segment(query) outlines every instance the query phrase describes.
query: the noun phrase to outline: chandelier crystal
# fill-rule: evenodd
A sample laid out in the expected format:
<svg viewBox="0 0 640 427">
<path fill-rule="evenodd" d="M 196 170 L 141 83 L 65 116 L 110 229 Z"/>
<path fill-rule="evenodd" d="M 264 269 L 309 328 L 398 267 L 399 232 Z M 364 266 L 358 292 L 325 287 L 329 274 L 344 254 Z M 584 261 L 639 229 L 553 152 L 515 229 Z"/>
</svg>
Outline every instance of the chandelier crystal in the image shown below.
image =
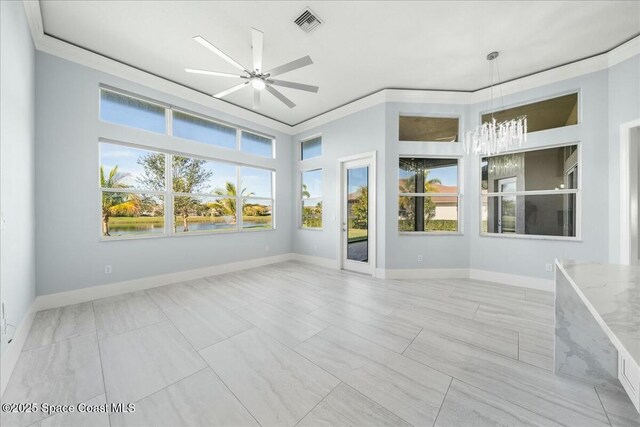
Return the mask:
<svg viewBox="0 0 640 427">
<path fill-rule="evenodd" d="M 493 115 L 493 65 L 494 61 L 498 56 L 498 52 L 492 52 L 486 57 L 490 64 L 490 97 L 489 101 L 492 114 L 491 121 L 483 123 L 472 130 L 466 131 L 463 138 L 463 146 L 466 153 L 468 154 L 472 153 L 476 155 L 489 156 L 493 155 L 522 146 L 526 142 L 527 136 L 527 119 L 525 115 L 514 119 L 498 122 Z"/>
</svg>

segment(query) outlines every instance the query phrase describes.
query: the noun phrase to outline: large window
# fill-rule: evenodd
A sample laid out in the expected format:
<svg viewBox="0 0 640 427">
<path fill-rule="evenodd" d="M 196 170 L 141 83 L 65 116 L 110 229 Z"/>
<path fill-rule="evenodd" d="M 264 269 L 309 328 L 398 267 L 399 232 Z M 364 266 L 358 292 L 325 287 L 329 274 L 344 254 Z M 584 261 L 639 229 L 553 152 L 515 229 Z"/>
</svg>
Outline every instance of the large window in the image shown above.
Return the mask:
<svg viewBox="0 0 640 427">
<path fill-rule="evenodd" d="M 459 131 L 459 119 L 457 118 L 414 116 L 403 116 L 399 117 L 399 141 L 424 142 L 457 142 Z"/>
<path fill-rule="evenodd" d="M 579 192 L 578 177 L 578 146 L 574 145 L 519 152 L 483 158 L 481 163 L 482 171 L 481 189 L 482 197 L 482 230 L 483 234 L 548 236 L 561 237 L 578 237 L 578 218 L 577 213 Z"/>
<path fill-rule="evenodd" d="M 146 236 L 178 235 L 252 230 L 273 228 L 272 211 L 274 205 L 273 192 L 273 171 L 255 167 L 242 166 L 227 162 L 148 150 L 118 143 L 103 141 L 100 145 L 100 189 L 102 196 L 102 237 L 106 239 Z"/>
<path fill-rule="evenodd" d="M 459 232 L 459 206 L 460 194 L 458 180 L 458 159 L 444 158 L 424 158 L 404 157 L 399 160 L 399 198 L 398 227 L 400 232 Z"/>
<path fill-rule="evenodd" d="M 302 228 L 318 229 L 322 228 L 322 169 L 314 169 L 316 170 L 303 171 L 301 175 L 301 224 Z"/>
<path fill-rule="evenodd" d="M 321 156 L 322 154 L 322 138 L 319 136 L 307 140 L 301 141 L 301 156 L 300 160 L 305 160 Z"/>
<path fill-rule="evenodd" d="M 100 120 L 136 128 L 170 135 L 214 146 L 240 151 L 257 156 L 271 158 L 275 158 L 275 143 L 274 138 L 249 131 L 205 117 L 181 111 L 157 102 L 121 93 L 112 89 L 100 88 Z"/>
</svg>

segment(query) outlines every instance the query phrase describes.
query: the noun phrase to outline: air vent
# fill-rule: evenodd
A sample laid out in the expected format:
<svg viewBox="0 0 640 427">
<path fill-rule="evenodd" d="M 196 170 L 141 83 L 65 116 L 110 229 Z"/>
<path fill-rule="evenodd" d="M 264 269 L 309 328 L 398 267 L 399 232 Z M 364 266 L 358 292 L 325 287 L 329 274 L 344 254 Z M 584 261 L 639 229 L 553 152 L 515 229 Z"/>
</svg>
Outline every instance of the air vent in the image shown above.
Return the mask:
<svg viewBox="0 0 640 427">
<path fill-rule="evenodd" d="M 323 22 L 320 19 L 314 12 L 307 8 L 300 14 L 298 18 L 295 19 L 295 24 L 299 26 L 303 30 L 308 33 L 313 30 Z"/>
</svg>

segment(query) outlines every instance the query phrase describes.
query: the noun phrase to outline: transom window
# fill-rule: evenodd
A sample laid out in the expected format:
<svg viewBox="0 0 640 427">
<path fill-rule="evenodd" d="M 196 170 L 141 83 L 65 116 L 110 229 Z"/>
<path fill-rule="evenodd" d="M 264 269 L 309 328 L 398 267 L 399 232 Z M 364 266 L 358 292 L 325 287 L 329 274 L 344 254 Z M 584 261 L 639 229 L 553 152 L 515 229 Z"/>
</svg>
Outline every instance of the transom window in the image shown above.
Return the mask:
<svg viewBox="0 0 640 427">
<path fill-rule="evenodd" d="M 136 97 L 106 88 L 100 88 L 100 119 L 107 122 L 165 134 L 206 144 L 234 150 L 239 150 L 245 153 L 262 157 L 275 158 L 275 144 L 273 138 L 217 121 L 211 118 L 185 112 L 179 110 L 161 103 Z"/>
<path fill-rule="evenodd" d="M 322 138 L 319 136 L 307 140 L 301 141 L 301 156 L 300 160 L 307 160 L 313 158 L 318 157 L 322 155 Z"/>
<path fill-rule="evenodd" d="M 459 201 L 461 197 L 458 182 L 458 159 L 452 158 L 431 158 L 401 157 L 399 163 L 399 196 L 398 227 L 400 232 L 459 232 Z"/>
<path fill-rule="evenodd" d="M 481 222 L 483 234 L 511 236 L 523 235 L 565 237 L 578 237 L 578 211 L 579 183 L 578 144 L 566 146 L 517 152 L 495 156 L 486 157 L 481 160 L 482 174 L 481 186 L 482 200 Z"/>
<path fill-rule="evenodd" d="M 436 117 L 416 116 L 402 115 L 399 119 L 399 141 L 422 142 L 457 142 L 459 133 L 459 119 L 455 117 L 448 118 L 446 117 Z"/>
</svg>

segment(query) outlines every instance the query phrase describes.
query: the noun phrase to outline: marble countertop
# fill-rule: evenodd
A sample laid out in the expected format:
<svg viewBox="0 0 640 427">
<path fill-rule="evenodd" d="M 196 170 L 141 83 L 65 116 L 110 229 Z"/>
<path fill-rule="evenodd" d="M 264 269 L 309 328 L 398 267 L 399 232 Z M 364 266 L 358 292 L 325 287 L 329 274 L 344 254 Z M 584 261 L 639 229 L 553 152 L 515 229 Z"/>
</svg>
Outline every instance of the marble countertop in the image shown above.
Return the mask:
<svg viewBox="0 0 640 427">
<path fill-rule="evenodd" d="M 640 366 L 640 267 L 567 260 L 558 260 L 558 266 L 565 274 L 596 319 L 616 346 L 621 345 Z"/>
</svg>

